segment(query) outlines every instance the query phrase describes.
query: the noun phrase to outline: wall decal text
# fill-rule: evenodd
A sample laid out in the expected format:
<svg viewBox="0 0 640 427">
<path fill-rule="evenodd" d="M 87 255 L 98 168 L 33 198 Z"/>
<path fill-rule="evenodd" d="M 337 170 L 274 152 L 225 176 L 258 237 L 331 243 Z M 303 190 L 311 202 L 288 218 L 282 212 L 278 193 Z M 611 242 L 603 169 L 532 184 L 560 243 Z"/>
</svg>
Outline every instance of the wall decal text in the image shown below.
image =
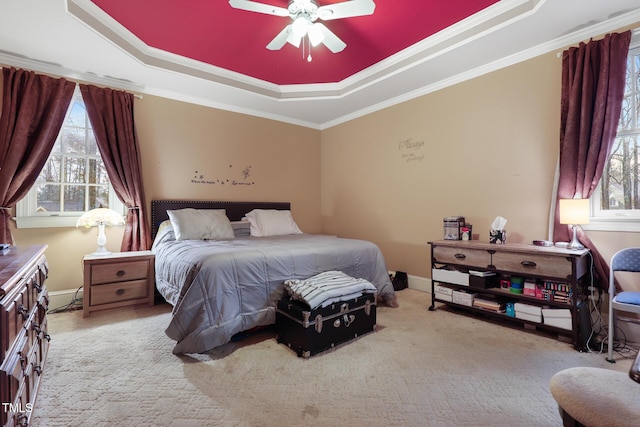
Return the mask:
<svg viewBox="0 0 640 427">
<path fill-rule="evenodd" d="M 255 185 L 255 181 L 250 180 L 252 167 L 249 165 L 242 169 L 240 173 L 242 179 L 224 178 L 209 178 L 203 173 L 195 169 L 193 176 L 190 181 L 194 184 L 207 184 L 211 185 L 216 184 L 220 185 L 243 186 L 248 186 Z M 229 169 L 233 169 L 233 165 L 229 165 Z M 229 175 L 233 175 L 233 171 L 230 171 Z"/>
<path fill-rule="evenodd" d="M 422 161 L 424 158 L 424 154 L 423 152 L 425 144 L 425 140 L 415 140 L 412 138 L 408 138 L 397 142 L 398 148 L 402 158 L 407 162 L 418 161 Z"/>
</svg>

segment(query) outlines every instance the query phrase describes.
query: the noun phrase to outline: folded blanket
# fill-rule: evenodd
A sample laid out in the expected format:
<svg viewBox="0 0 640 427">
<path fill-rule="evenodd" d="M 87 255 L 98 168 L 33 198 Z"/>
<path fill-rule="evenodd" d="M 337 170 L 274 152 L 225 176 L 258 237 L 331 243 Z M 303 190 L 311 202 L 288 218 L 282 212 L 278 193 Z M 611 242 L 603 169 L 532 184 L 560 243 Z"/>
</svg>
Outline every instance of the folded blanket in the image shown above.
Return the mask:
<svg viewBox="0 0 640 427">
<path fill-rule="evenodd" d="M 366 280 L 361 278 L 357 279 L 347 275 L 339 271 L 327 271 L 303 280 L 291 279 L 284 282 L 285 288 L 288 292 L 291 298 L 305 302 L 313 309 L 320 307 L 326 307 L 335 302 L 344 301 L 352 299 L 361 296 L 365 293 L 376 293 L 376 289 L 374 285 Z"/>
</svg>

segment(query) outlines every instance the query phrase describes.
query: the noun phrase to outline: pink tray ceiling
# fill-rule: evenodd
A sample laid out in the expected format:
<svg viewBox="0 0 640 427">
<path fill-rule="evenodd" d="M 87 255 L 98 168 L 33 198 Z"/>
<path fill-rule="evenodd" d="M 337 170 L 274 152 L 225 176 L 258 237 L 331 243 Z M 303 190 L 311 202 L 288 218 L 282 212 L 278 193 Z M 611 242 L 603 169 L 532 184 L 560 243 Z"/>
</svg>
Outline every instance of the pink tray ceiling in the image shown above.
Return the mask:
<svg viewBox="0 0 640 427">
<path fill-rule="evenodd" d="M 149 46 L 279 85 L 306 84 L 339 82 L 424 39 L 494 4 L 498 0 L 375 0 L 376 8 L 373 15 L 322 22 L 348 45 L 343 52 L 333 54 L 323 45 L 311 48 L 312 62 L 305 60 L 309 51 L 286 44 L 280 51 L 269 51 L 265 46 L 291 21 L 289 17 L 280 17 L 235 9 L 224 0 L 92 0 L 95 4 L 121 25 Z M 264 3 L 287 8 L 288 0 L 266 0 Z M 320 6 L 341 2 L 336 0 L 319 0 Z"/>
</svg>

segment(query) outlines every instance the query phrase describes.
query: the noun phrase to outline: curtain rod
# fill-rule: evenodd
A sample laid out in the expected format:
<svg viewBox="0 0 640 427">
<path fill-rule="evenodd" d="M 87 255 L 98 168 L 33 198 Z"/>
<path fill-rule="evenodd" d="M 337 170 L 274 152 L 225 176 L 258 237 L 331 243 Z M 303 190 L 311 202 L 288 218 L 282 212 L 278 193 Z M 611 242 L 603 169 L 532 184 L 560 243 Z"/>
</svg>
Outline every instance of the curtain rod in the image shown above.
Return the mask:
<svg viewBox="0 0 640 427">
<path fill-rule="evenodd" d="M 633 45 L 640 44 L 640 28 L 636 28 L 632 30 L 632 35 L 630 43 L 630 48 L 636 47 Z M 564 50 L 557 53 L 556 56 L 561 59 L 563 53 L 567 48 L 564 49 Z M 583 40 L 583 42 L 587 43 L 591 38 L 587 40 Z"/>
</svg>

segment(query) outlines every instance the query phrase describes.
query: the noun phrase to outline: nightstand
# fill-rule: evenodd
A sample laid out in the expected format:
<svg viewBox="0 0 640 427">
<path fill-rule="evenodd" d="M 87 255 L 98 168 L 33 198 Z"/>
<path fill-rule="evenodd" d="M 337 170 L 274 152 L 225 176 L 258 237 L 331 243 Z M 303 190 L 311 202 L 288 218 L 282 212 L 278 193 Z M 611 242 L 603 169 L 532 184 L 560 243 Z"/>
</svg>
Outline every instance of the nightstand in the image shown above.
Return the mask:
<svg viewBox="0 0 640 427">
<path fill-rule="evenodd" d="M 93 311 L 101 310 L 143 303 L 154 306 L 155 273 L 154 256 L 150 251 L 134 251 L 128 252 L 113 253 L 106 255 L 86 255 L 83 259 L 84 278 L 83 315 L 85 318 Z"/>
</svg>

